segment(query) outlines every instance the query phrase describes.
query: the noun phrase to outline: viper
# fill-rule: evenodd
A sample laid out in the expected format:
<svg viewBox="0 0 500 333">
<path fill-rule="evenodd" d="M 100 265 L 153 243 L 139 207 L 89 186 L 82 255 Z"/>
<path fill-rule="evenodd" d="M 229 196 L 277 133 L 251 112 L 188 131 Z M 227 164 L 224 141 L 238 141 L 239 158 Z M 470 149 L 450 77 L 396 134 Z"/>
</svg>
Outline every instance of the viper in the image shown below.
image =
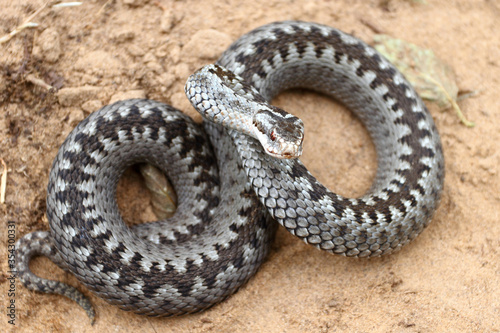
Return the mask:
<svg viewBox="0 0 500 333">
<path fill-rule="evenodd" d="M 29 261 L 33 255 L 43 255 L 76 276 L 82 284 L 110 303 L 137 313 L 156 316 L 178 315 L 203 310 L 231 295 L 255 273 L 267 254 L 278 222 L 292 234 L 321 250 L 352 257 L 373 257 L 393 253 L 418 236 L 429 223 L 440 200 L 444 176 L 444 163 L 440 138 L 430 114 L 416 92 L 397 69 L 366 43 L 336 29 L 315 23 L 288 21 L 268 24 L 243 35 L 226 50 L 215 64 L 204 67 L 189 78 L 185 90 L 190 101 L 205 118 L 204 131 L 183 113 L 165 104 L 147 99 L 121 101 L 104 107 L 83 120 L 70 134 L 61 146 L 51 169 L 47 197 L 47 214 L 51 231 L 29 233 L 17 242 L 17 270 L 21 281 L 28 289 L 65 295 L 78 302 L 93 320 L 95 313 L 87 298 L 70 285 L 40 278 L 29 271 Z M 302 151 L 305 128 L 299 119 L 270 104 L 270 100 L 283 90 L 297 87 L 309 89 L 328 95 L 341 102 L 357 115 L 370 134 L 377 151 L 378 166 L 375 179 L 369 191 L 359 198 L 347 198 L 332 192 L 319 183 L 298 159 Z M 115 197 L 117 183 L 127 166 L 144 162 L 155 165 L 166 174 L 176 190 L 179 203 L 175 215 L 170 219 L 128 227 L 121 218 Z"/>
</svg>

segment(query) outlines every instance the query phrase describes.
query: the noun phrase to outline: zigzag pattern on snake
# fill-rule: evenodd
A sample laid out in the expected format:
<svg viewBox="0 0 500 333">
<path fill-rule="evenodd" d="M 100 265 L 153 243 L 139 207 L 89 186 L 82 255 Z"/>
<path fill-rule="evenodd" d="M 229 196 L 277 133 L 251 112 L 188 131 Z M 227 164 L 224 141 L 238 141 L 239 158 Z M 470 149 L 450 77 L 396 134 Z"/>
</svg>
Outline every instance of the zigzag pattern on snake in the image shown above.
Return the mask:
<svg viewBox="0 0 500 333">
<path fill-rule="evenodd" d="M 279 160 L 267 155 L 258 141 L 234 130 L 227 130 L 209 121 L 204 121 L 205 135 L 187 116 L 167 105 L 149 100 L 127 100 L 104 107 L 80 123 L 61 146 L 51 171 L 47 199 L 47 213 L 51 231 L 31 233 L 20 239 L 17 245 L 17 268 L 20 279 L 29 289 L 63 294 L 79 302 L 93 319 L 94 313 L 87 299 L 72 287 L 37 277 L 29 271 L 28 262 L 33 255 L 45 255 L 61 267 L 72 272 L 85 286 L 110 303 L 141 314 L 160 316 L 184 314 L 203 310 L 232 294 L 254 274 L 267 254 L 276 226 L 271 217 L 299 238 L 323 250 L 348 256 L 369 257 L 393 253 L 416 237 L 428 224 L 439 202 L 444 180 L 444 164 L 440 139 L 430 114 L 411 86 L 391 64 L 365 43 L 336 29 L 313 23 L 290 21 L 269 24 L 256 29 L 238 39 L 216 62 L 242 78 L 262 95 L 257 101 L 269 100 L 284 89 L 299 87 L 311 89 L 331 96 L 344 104 L 360 118 L 370 133 L 377 151 L 378 167 L 375 181 L 366 195 L 355 199 L 345 198 L 330 191 L 318 182 L 297 159 Z M 176 189 L 180 204 L 173 218 L 128 228 L 121 219 L 115 198 L 117 180 L 128 166 L 141 162 L 152 163 L 166 173 Z M 186 92 L 195 91 L 197 82 L 194 78 L 186 87 Z M 210 103 L 216 103 L 210 94 L 203 97 Z M 255 93 L 245 93 L 251 101 Z M 191 96 L 194 105 L 200 104 Z"/>
</svg>

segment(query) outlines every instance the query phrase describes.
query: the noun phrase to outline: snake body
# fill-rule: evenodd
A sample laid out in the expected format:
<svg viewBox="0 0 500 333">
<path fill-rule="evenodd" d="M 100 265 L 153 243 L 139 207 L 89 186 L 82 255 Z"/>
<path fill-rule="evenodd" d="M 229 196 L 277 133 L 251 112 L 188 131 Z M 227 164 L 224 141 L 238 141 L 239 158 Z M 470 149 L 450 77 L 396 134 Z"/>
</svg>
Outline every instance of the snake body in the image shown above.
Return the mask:
<svg viewBox="0 0 500 333">
<path fill-rule="evenodd" d="M 203 310 L 232 294 L 254 274 L 267 254 L 276 226 L 272 219 L 306 242 L 328 252 L 358 257 L 380 256 L 394 252 L 413 239 L 427 226 L 439 202 L 444 180 L 444 163 L 439 135 L 428 111 L 411 86 L 391 64 L 365 43 L 336 29 L 313 23 L 286 21 L 262 26 L 241 37 L 224 52 L 216 64 L 243 78 L 235 94 L 219 94 L 203 85 L 198 76 L 193 76 L 185 87 L 192 104 L 204 111 L 217 109 L 237 97 L 236 109 L 246 101 L 260 109 L 272 108 L 266 102 L 282 90 L 295 87 L 307 88 L 329 95 L 343 103 L 361 119 L 375 143 L 378 161 L 377 177 L 368 193 L 357 199 L 345 198 L 328 190 L 313 177 L 298 159 L 277 159 L 265 153 L 258 140 L 233 129 L 227 129 L 210 121 L 204 121 L 206 135 L 187 116 L 167 105 L 149 100 L 126 100 L 107 106 L 92 114 L 77 126 L 62 145 L 51 169 L 47 199 L 47 214 L 50 224 L 50 232 L 34 232 L 18 240 L 17 268 L 21 281 L 30 289 L 63 294 L 79 302 L 93 319 L 93 310 L 87 300 L 71 286 L 37 277 L 29 271 L 28 264 L 32 255 L 46 255 L 61 267 L 72 272 L 84 285 L 109 302 L 136 313 L 159 316 L 183 314 Z M 164 171 L 173 183 L 179 199 L 177 211 L 171 219 L 128 228 L 121 219 L 115 198 L 117 180 L 128 166 L 140 162 L 152 163 Z"/>
</svg>

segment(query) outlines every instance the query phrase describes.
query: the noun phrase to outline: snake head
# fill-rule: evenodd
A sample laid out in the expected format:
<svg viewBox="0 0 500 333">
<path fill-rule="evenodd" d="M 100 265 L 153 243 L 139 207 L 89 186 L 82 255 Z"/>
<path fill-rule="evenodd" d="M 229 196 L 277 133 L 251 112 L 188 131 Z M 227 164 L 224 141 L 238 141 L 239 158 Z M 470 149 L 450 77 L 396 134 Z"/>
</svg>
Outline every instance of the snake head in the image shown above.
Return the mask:
<svg viewBox="0 0 500 333">
<path fill-rule="evenodd" d="M 253 125 L 255 129 L 255 135 L 260 142 L 267 154 L 279 159 L 288 159 L 297 158 L 302 155 L 302 147 L 304 136 L 304 125 L 302 120 L 276 107 L 269 105 L 269 108 L 258 111 L 253 117 Z"/>
<path fill-rule="evenodd" d="M 275 158 L 286 159 L 296 158 L 302 155 L 302 146 L 304 135 L 304 125 L 300 119 L 274 106 L 270 105 L 257 89 L 248 83 L 241 77 L 225 68 L 215 64 L 211 64 L 202 68 L 188 78 L 185 88 L 186 94 L 192 104 L 203 117 L 216 123 L 258 139 L 266 152 Z"/>
</svg>

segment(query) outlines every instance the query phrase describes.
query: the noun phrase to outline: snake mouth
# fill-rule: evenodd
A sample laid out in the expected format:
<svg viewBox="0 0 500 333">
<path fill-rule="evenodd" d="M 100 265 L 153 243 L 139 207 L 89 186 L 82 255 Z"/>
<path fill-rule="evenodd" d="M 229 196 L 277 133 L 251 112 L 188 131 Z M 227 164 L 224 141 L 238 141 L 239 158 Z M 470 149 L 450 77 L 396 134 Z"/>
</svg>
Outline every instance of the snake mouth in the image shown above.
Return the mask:
<svg viewBox="0 0 500 333">
<path fill-rule="evenodd" d="M 302 145 L 298 146 L 292 145 L 294 146 L 290 146 L 276 150 L 272 148 L 274 147 L 269 147 L 265 149 L 266 153 L 271 156 L 280 159 L 294 159 L 300 157 L 302 154 Z"/>
<path fill-rule="evenodd" d="M 297 158 L 301 155 L 296 156 L 298 155 L 294 155 L 290 153 L 285 153 L 282 155 L 282 159 L 292 159 Z"/>
</svg>

